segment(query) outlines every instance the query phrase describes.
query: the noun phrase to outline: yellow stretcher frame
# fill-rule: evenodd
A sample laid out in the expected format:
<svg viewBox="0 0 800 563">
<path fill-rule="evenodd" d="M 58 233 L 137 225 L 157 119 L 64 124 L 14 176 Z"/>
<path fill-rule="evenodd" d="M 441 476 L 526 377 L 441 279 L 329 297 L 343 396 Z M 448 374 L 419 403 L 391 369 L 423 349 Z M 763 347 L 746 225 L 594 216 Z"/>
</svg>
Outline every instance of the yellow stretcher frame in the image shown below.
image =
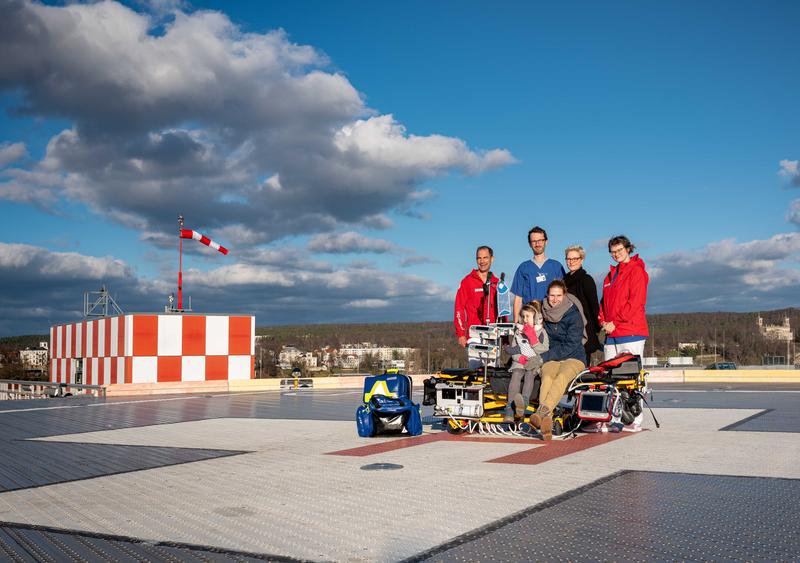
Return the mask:
<svg viewBox="0 0 800 563">
<path fill-rule="evenodd" d="M 469 431 L 472 426 L 470 423 L 503 424 L 504 410 L 508 402 L 507 395 L 493 393 L 484 393 L 484 415 L 480 417 L 468 417 L 452 415 L 448 415 L 446 419 L 446 428 L 449 433 L 458 434 Z M 646 390 L 648 372 L 642 369 L 635 378 L 617 380 L 597 378 L 595 381 L 590 379 L 580 383 L 590 386 L 611 385 L 628 392 Z M 453 384 L 467 386 L 484 385 L 486 389 L 491 389 L 490 384 L 484 380 L 484 374 L 452 374 L 439 372 L 435 376 L 437 380 Z M 573 415 L 571 411 L 553 415 L 553 435 L 557 436 L 561 435 Z M 536 412 L 537 405 L 529 404 L 521 423 L 529 422 L 530 415 Z M 575 379 L 593 373 L 586 369 L 579 373 Z"/>
</svg>

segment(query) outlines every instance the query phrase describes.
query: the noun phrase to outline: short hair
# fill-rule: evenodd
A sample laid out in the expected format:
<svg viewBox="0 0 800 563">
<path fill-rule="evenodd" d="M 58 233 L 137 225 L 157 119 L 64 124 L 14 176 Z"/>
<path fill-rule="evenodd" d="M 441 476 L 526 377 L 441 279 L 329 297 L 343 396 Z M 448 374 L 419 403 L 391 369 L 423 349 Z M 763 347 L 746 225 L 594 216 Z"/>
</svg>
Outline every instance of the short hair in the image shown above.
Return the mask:
<svg viewBox="0 0 800 563">
<path fill-rule="evenodd" d="M 535 318 L 542 315 L 542 310 L 541 301 L 533 300 L 523 305 L 520 310 L 520 316 L 526 311 L 532 313 Z"/>
<path fill-rule="evenodd" d="M 631 242 L 627 236 L 623 235 L 616 235 L 609 240 L 608 245 L 608 250 L 610 251 L 612 247 L 621 244 L 630 254 L 634 251 L 636 247 Z"/>
<path fill-rule="evenodd" d="M 476 258 L 479 251 L 484 249 L 488 251 L 491 257 L 493 257 L 493 250 L 490 246 L 484 245 L 480 246 L 476 249 Z"/>
<path fill-rule="evenodd" d="M 565 295 L 567 292 L 567 288 L 566 284 L 563 280 L 559 279 L 554 279 L 556 280 L 551 281 L 547 288 L 547 295 L 553 287 L 559 287 Z"/>
<path fill-rule="evenodd" d="M 539 233 L 542 234 L 545 240 L 548 240 L 547 234 L 545 230 L 539 226 L 533 226 L 529 231 L 527 237 L 528 235 L 528 242 L 530 242 L 530 238 L 531 234 L 535 233 Z"/>
<path fill-rule="evenodd" d="M 565 250 L 565 258 L 567 257 L 568 253 L 572 251 L 580 253 L 579 254 L 581 259 L 585 259 L 586 253 L 584 249 L 581 245 L 570 245 L 572 246 L 568 246 Z"/>
</svg>

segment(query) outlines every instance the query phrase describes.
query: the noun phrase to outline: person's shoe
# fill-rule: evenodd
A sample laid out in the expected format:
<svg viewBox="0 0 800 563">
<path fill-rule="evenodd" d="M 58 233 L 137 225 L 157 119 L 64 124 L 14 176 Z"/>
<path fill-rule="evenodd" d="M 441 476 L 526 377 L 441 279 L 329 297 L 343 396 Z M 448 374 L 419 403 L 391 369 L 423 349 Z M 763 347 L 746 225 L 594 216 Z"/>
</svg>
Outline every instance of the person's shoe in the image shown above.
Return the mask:
<svg viewBox="0 0 800 563">
<path fill-rule="evenodd" d="M 542 416 L 540 430 L 543 440 L 547 441 L 552 440 L 552 428 L 553 424 L 552 415 L 548 412 L 546 416 Z"/>
<path fill-rule="evenodd" d="M 515 405 L 516 415 L 516 419 L 523 419 L 527 408 L 527 402 L 524 397 L 521 393 L 516 393 L 513 400 Z"/>
<path fill-rule="evenodd" d="M 514 423 L 515 419 L 514 418 L 514 412 L 510 407 L 506 407 L 505 411 L 504 412 L 503 423 L 510 423 L 508 424 Z"/>
<path fill-rule="evenodd" d="M 642 430 L 641 426 L 637 423 L 633 423 L 629 425 L 623 425 L 622 427 L 622 431 L 627 432 L 641 432 Z"/>
<path fill-rule="evenodd" d="M 549 414 L 549 409 L 543 406 L 529 417 L 529 422 L 532 427 L 539 429 L 541 426 L 543 418 Z"/>
</svg>

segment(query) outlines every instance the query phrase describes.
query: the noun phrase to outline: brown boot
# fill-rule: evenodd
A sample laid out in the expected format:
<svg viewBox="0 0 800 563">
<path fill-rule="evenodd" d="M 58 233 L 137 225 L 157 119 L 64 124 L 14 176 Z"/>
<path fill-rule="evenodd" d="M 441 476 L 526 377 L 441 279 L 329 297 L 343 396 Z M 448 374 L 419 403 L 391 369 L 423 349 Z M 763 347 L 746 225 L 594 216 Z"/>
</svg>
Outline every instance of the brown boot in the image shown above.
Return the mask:
<svg viewBox="0 0 800 563">
<path fill-rule="evenodd" d="M 542 435 L 543 440 L 547 441 L 552 440 L 552 431 L 553 423 L 552 414 L 548 412 L 546 416 L 543 416 L 541 420 L 540 431 Z"/>
<path fill-rule="evenodd" d="M 530 425 L 537 429 L 541 428 L 543 418 L 550 414 L 550 410 L 545 406 L 539 406 L 536 412 L 531 415 L 529 419 Z"/>
</svg>

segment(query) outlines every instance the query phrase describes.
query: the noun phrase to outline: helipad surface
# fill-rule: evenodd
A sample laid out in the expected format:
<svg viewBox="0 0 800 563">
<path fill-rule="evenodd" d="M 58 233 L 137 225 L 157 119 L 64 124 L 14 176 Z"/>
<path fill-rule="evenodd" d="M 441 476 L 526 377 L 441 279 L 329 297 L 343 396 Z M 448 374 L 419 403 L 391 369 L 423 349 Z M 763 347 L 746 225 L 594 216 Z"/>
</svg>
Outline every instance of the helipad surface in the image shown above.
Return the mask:
<svg viewBox="0 0 800 563">
<path fill-rule="evenodd" d="M 427 425 L 421 438 L 358 439 L 352 415 L 361 395 L 358 391 L 313 391 L 187 396 L 143 399 L 2 401 L 0 409 L 0 560 L 40 561 L 87 560 L 228 560 L 439 561 L 622 560 L 799 559 L 800 497 L 800 386 L 747 388 L 727 386 L 656 386 L 653 407 L 662 427 L 656 430 L 648 414 L 645 433 L 588 435 L 558 442 L 498 437 L 452 437 Z"/>
</svg>

